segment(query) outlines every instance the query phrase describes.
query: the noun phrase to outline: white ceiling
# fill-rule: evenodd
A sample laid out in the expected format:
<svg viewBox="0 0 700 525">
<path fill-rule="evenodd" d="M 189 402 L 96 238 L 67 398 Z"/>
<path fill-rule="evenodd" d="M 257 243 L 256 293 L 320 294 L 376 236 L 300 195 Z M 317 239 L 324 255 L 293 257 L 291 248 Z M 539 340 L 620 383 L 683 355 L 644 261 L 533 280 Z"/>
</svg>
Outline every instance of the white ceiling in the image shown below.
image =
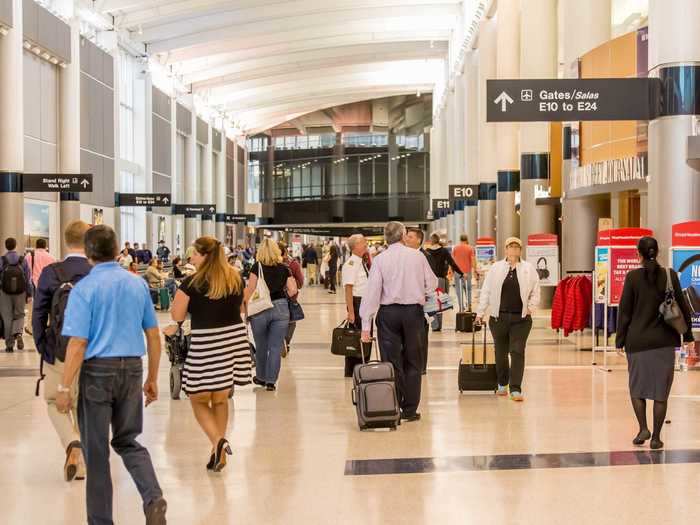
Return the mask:
<svg viewBox="0 0 700 525">
<path fill-rule="evenodd" d="M 148 53 L 175 73 L 211 106 L 225 111 L 231 119 L 242 123 L 248 133 L 254 133 L 307 113 L 336 105 L 379 97 L 429 91 L 443 74 L 449 39 L 461 19 L 462 5 L 458 0 L 101 0 L 95 0 L 94 9 L 113 17 L 116 28 L 130 31 L 132 39 L 146 44 Z"/>
</svg>

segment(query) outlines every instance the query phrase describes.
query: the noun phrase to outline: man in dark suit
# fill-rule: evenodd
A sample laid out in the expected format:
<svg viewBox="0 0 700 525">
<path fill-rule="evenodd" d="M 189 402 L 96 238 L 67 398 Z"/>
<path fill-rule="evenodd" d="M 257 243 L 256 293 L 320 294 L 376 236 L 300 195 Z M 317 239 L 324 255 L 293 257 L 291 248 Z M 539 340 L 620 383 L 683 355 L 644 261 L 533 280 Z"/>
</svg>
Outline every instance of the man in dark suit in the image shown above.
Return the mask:
<svg viewBox="0 0 700 525">
<path fill-rule="evenodd" d="M 44 396 L 50 418 L 66 452 L 64 468 L 64 480 L 69 481 L 76 479 L 84 479 L 85 475 L 79 433 L 77 427 L 78 416 L 77 411 L 77 395 L 73 395 L 74 405 L 70 413 L 59 413 L 55 403 L 63 373 L 64 366 L 63 355 L 57 355 L 57 348 L 60 343 L 49 329 L 49 319 L 54 295 L 64 282 L 76 283 L 90 272 L 92 267 L 85 255 L 84 236 L 90 225 L 82 221 L 74 221 L 67 226 L 64 235 L 67 253 L 63 261 L 46 266 L 42 272 L 38 282 L 34 304 L 32 328 L 37 350 L 41 356 L 45 375 Z M 77 394 L 77 381 L 68 388 Z"/>
</svg>

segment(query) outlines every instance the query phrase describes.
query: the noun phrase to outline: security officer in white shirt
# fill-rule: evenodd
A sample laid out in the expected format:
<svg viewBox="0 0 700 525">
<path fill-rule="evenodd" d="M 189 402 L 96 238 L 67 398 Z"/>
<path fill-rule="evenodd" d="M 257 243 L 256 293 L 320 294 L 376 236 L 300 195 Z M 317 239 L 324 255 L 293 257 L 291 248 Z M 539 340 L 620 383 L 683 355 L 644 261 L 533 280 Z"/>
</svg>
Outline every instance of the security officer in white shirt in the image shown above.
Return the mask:
<svg viewBox="0 0 700 525">
<path fill-rule="evenodd" d="M 362 234 L 355 234 L 348 239 L 347 244 L 352 253 L 351 257 L 346 261 L 342 268 L 342 283 L 344 291 L 347 313 L 347 321 L 355 328 L 361 331 L 362 325 L 359 312 L 361 301 L 367 285 L 369 269 L 366 264 L 363 258 L 367 253 L 367 242 L 365 238 Z M 352 373 L 355 366 L 363 361 L 359 358 L 345 357 L 345 377 L 352 377 Z"/>
</svg>

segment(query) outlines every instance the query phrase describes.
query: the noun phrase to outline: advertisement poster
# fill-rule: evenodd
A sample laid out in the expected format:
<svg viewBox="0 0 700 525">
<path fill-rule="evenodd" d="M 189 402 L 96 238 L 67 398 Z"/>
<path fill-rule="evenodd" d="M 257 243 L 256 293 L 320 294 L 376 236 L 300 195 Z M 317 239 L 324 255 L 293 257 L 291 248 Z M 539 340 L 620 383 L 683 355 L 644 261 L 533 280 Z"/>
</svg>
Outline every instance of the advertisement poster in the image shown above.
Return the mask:
<svg viewBox="0 0 700 525">
<path fill-rule="evenodd" d="M 49 215 L 49 205 L 33 203 L 24 203 L 24 222 L 25 246 L 30 247 L 34 247 L 38 239 L 44 239 L 48 243 L 50 234 Z"/>
<path fill-rule="evenodd" d="M 477 266 L 477 274 L 484 276 L 496 260 L 496 249 L 495 240 L 491 238 L 478 238 L 476 244 L 475 251 L 475 255 Z"/>
<path fill-rule="evenodd" d="M 638 253 L 636 247 L 614 247 L 610 249 L 610 305 L 618 305 L 621 297 L 625 279 L 628 272 L 639 267 L 640 265 Z"/>
<path fill-rule="evenodd" d="M 535 266 L 539 279 L 540 286 L 556 286 L 559 281 L 559 260 L 558 239 L 557 235 L 551 234 L 534 234 L 528 236 L 527 243 L 527 261 Z"/>
<path fill-rule="evenodd" d="M 609 248 L 598 246 L 595 253 L 595 265 L 596 287 L 596 303 L 605 303 L 607 296 L 607 283 L 609 268 Z"/>
<path fill-rule="evenodd" d="M 677 272 L 683 293 L 692 311 L 692 324 L 694 330 L 700 330 L 700 220 L 672 225 L 672 234 L 671 262 L 673 269 Z"/>
</svg>

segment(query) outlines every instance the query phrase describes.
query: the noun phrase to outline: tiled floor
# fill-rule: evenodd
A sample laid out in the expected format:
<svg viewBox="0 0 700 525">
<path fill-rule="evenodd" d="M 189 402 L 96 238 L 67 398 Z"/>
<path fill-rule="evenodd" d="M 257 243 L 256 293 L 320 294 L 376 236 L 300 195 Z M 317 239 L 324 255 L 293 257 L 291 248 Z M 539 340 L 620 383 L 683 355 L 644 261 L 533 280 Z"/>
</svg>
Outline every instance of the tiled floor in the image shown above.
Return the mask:
<svg viewBox="0 0 700 525">
<path fill-rule="evenodd" d="M 610 466 L 571 465 L 577 468 L 561 468 L 561 462 L 582 458 L 609 458 L 609 451 L 634 451 L 631 440 L 637 430 L 627 396 L 625 360 L 610 353 L 611 374 L 592 368 L 590 352 L 576 350 L 576 336 L 557 343 L 557 336 L 545 328 L 548 319 L 538 318 L 528 351 L 525 383 L 526 403 L 519 404 L 487 394 L 458 394 L 455 368 L 460 356 L 459 341 L 469 340 L 466 334 L 454 334 L 454 315 L 446 315 L 446 330 L 431 336 L 432 346 L 419 423 L 403 424 L 397 432 L 358 432 L 348 381 L 342 378 L 342 361 L 328 353 L 330 330 L 343 319 L 342 299 L 315 289 L 302 291 L 307 318 L 299 325 L 290 357 L 285 360 L 278 392 L 270 393 L 248 387 L 235 393 L 230 435 L 235 454 L 224 474 L 210 475 L 204 469 L 209 449 L 186 400 L 170 401 L 167 395 L 167 362 L 162 361 L 161 400 L 147 409 L 143 441 L 151 453 L 170 507 L 170 524 L 395 524 L 450 523 L 517 524 L 682 524 L 695 522 L 700 511 L 700 464 L 672 462 L 680 457 L 692 461 L 700 448 L 700 374 L 691 371 L 676 376 L 664 438 L 668 450 L 684 450 L 655 461 L 610 461 Z M 0 524 L 76 524 L 85 522 L 83 484 L 62 482 L 63 453 L 46 416 L 43 400 L 34 397 L 34 378 L 25 374 L 37 364 L 33 351 L 0 356 Z M 428 472 L 363 476 L 345 475 L 349 460 L 432 458 Z M 118 458 L 113 456 L 116 524 L 143 523 L 138 494 Z M 537 469 L 493 470 L 448 467 L 479 464 L 481 456 L 538 455 Z M 590 346 L 590 338 L 583 338 L 578 346 Z M 542 457 L 554 462 L 551 469 Z"/>
</svg>

